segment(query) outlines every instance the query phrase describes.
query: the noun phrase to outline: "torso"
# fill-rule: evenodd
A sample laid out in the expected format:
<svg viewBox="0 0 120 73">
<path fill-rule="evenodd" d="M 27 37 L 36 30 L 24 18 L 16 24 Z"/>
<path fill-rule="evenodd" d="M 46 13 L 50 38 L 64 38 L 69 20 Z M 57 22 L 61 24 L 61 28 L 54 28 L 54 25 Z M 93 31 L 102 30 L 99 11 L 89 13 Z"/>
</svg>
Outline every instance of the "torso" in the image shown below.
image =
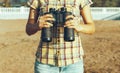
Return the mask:
<svg viewBox="0 0 120 73">
<path fill-rule="evenodd" d="M 58 66 L 63 66 L 71 64 L 79 61 L 81 57 L 82 54 L 83 56 L 83 50 L 82 48 L 80 36 L 78 32 L 75 32 L 75 41 L 71 42 L 68 42 L 64 41 L 64 27 L 56 27 L 58 28 L 54 29 L 53 35 L 54 35 L 52 39 L 53 39 L 52 42 L 48 43 L 43 42 L 41 41 L 40 43 L 36 54 L 37 60 L 41 62 L 46 64 L 50 64 Z M 74 0 L 66 0 L 66 4 L 67 10 L 73 10 L 74 12 L 78 12 L 74 14 L 76 14 L 76 16 L 81 14 L 79 14 L 79 2 L 78 5 L 74 4 Z M 51 8 L 56 8 L 58 9 L 64 6 L 64 0 L 49 0 L 49 1 L 48 9 Z M 46 6 L 48 5 L 46 5 L 48 2 L 47 3 L 48 0 L 40 0 L 42 5 L 42 7 L 46 9 L 47 8 Z M 55 58 L 57 55 L 57 61 Z M 76 0 L 76 2 L 75 3 L 77 3 L 78 0 Z"/>
</svg>

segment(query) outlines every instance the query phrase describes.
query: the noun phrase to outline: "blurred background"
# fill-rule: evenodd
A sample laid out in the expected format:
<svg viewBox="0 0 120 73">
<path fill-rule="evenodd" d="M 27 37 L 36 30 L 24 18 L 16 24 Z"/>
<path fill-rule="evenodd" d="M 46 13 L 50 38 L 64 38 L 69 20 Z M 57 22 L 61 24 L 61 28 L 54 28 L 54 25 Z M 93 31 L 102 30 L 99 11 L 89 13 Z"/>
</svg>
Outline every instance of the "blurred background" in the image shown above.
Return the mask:
<svg viewBox="0 0 120 73">
<path fill-rule="evenodd" d="M 120 18 L 120 0 L 92 0 L 93 2 L 92 6 L 91 4 L 91 9 L 92 15 L 94 20 L 112 20 L 110 19 L 115 20 L 119 20 Z M 0 13 L 3 15 L 0 15 L 0 19 L 27 19 L 28 18 L 29 8 L 27 4 L 28 0 L 0 0 Z M 7 18 L 6 17 L 7 15 Z"/>
<path fill-rule="evenodd" d="M 0 6 L 3 7 L 16 7 L 27 6 L 27 1 L 29 0 L 0 0 Z"/>
<path fill-rule="evenodd" d="M 120 0 L 91 0 L 95 3 L 91 6 L 96 7 L 119 7 L 120 5 Z M 3 7 L 14 7 L 27 6 L 27 1 L 29 0 L 0 0 L 0 6 Z"/>
<path fill-rule="evenodd" d="M 40 31 L 39 31 L 35 34 L 31 36 L 28 36 L 25 31 L 27 21 L 29 13 L 29 9 L 30 9 L 27 4 L 27 1 L 29 0 L 0 0 L 0 73 L 32 73 L 34 72 L 34 68 L 35 54 L 39 43 L 40 37 Z M 93 4 L 91 6 L 91 12 L 95 23 L 96 31 L 95 33 L 91 35 L 80 33 L 85 54 L 84 57 L 84 66 L 85 72 L 83 73 L 120 73 L 120 0 L 92 0 L 93 2 Z M 82 23 L 83 23 L 82 19 L 81 22 Z"/>
</svg>

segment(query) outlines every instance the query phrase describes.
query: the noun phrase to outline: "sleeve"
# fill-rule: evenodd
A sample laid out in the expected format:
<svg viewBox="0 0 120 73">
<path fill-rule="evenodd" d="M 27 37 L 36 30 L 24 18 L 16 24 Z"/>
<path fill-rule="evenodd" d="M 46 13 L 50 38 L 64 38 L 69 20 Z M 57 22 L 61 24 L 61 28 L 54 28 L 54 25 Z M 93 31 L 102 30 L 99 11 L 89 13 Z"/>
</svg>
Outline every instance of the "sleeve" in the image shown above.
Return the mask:
<svg viewBox="0 0 120 73">
<path fill-rule="evenodd" d="M 34 9 L 37 9 L 39 5 L 39 4 L 38 0 L 30 0 L 27 2 L 28 6 L 29 6 Z"/>
<path fill-rule="evenodd" d="M 90 0 L 82 0 L 80 4 L 80 9 L 84 8 L 86 5 L 90 5 L 94 3 Z"/>
</svg>

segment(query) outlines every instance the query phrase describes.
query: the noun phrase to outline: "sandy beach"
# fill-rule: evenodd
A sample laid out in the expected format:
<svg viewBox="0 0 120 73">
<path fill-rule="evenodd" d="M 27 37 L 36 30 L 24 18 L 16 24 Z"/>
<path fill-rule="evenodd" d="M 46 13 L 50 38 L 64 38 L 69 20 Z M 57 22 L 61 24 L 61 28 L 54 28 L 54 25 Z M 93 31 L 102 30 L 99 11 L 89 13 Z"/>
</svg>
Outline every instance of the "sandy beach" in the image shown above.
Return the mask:
<svg viewBox="0 0 120 73">
<path fill-rule="evenodd" d="M 0 20 L 0 73 L 33 73 L 34 69 L 35 52 L 36 52 L 39 42 L 40 32 L 37 32 L 35 35 L 29 36 L 25 33 L 25 28 L 27 20 Z M 85 73 L 120 73 L 120 21 L 114 21 L 110 20 L 112 21 L 95 21 L 96 31 L 93 35 L 90 35 L 81 33 L 81 37 L 83 46 L 85 53 L 84 59 L 85 69 Z"/>
</svg>

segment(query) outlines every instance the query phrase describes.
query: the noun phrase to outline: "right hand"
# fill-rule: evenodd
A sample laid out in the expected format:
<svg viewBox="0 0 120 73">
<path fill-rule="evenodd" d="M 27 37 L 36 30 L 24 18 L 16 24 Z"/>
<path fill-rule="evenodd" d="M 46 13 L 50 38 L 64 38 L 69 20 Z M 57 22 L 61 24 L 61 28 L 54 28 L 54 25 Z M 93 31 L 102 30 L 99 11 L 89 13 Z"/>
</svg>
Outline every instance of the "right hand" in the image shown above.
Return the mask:
<svg viewBox="0 0 120 73">
<path fill-rule="evenodd" d="M 40 29 L 41 29 L 45 27 L 49 27 L 53 26 L 53 24 L 47 21 L 55 21 L 55 20 L 51 14 L 45 14 L 47 15 L 40 16 L 38 19 L 38 24 Z"/>
</svg>

